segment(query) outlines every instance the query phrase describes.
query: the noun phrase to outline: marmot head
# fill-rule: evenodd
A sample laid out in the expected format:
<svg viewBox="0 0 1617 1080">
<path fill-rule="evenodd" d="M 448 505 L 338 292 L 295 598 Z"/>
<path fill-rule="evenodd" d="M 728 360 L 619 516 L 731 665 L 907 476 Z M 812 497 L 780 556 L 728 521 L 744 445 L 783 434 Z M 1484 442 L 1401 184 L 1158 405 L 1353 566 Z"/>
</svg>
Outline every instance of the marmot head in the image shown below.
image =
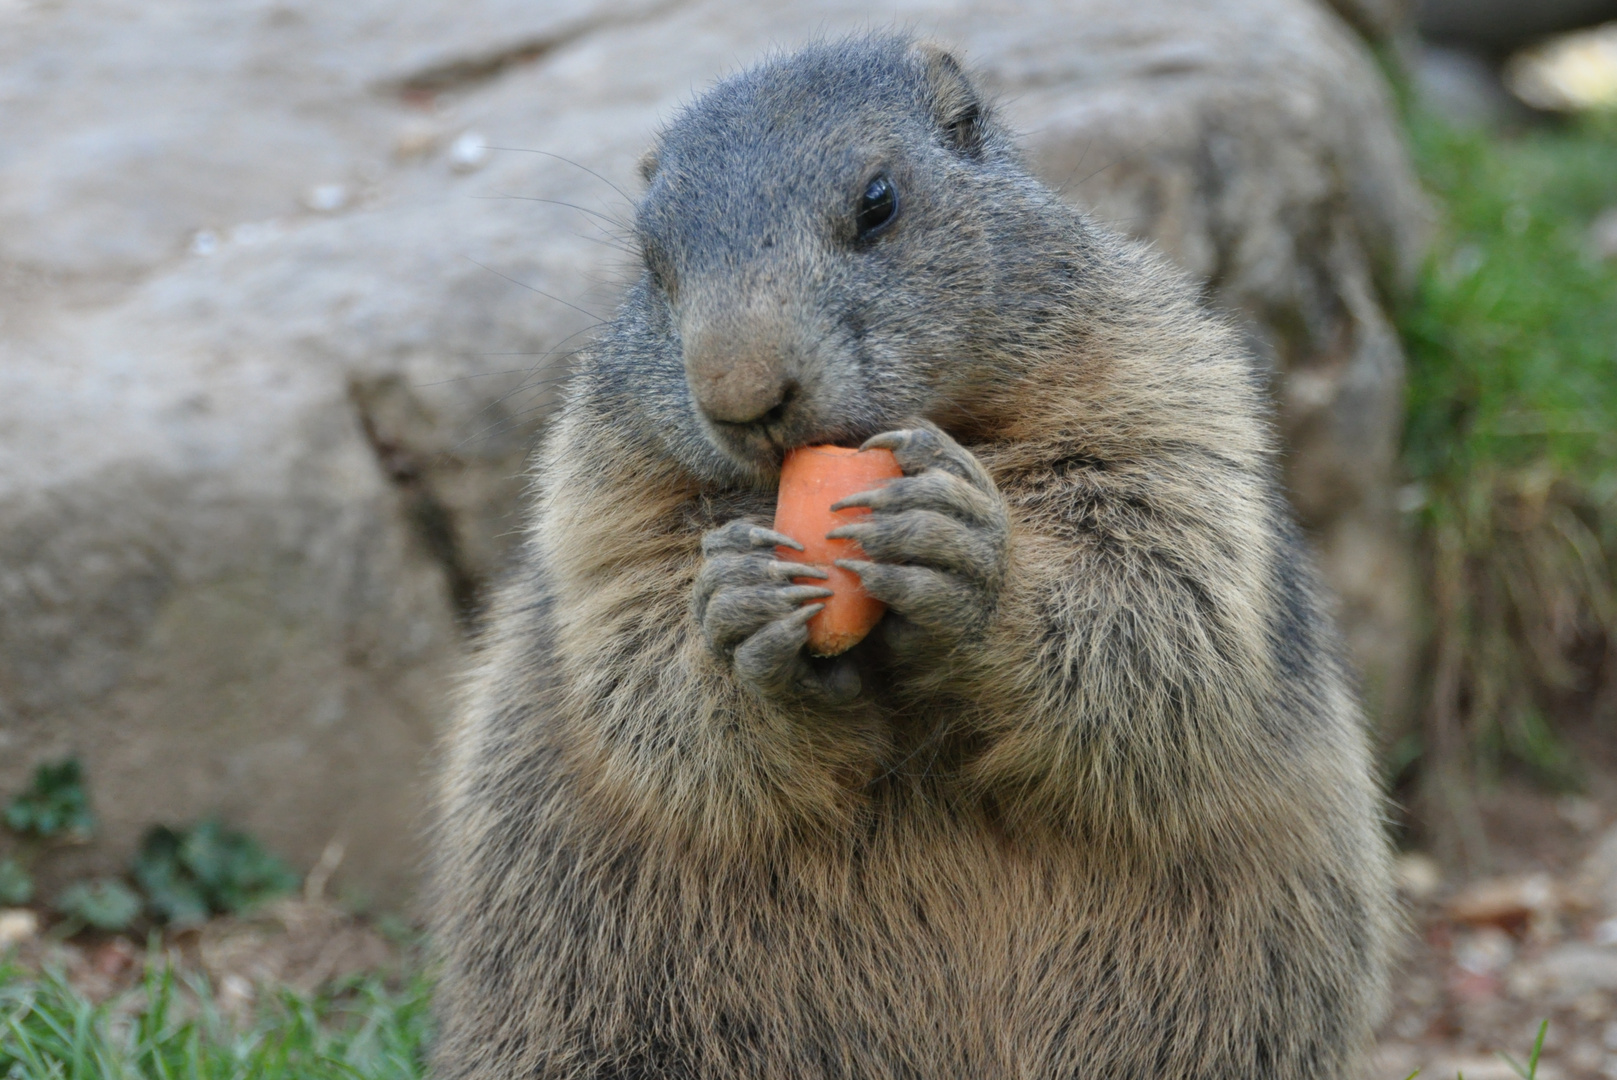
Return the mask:
<svg viewBox="0 0 1617 1080">
<path fill-rule="evenodd" d="M 985 367 L 1006 366 L 1037 315 L 1054 307 L 1050 287 L 1022 279 L 1057 246 L 1041 222 L 1053 196 L 1029 177 L 985 99 L 952 55 L 937 46 L 890 36 L 816 45 L 726 79 L 681 112 L 641 164 L 648 186 L 635 220 L 645 269 L 613 331 L 635 360 L 615 377 L 665 444 L 699 474 L 728 483 L 772 485 L 785 450 L 822 441 L 856 445 L 871 434 L 923 418 L 960 426 L 995 373 Z"/>
</svg>

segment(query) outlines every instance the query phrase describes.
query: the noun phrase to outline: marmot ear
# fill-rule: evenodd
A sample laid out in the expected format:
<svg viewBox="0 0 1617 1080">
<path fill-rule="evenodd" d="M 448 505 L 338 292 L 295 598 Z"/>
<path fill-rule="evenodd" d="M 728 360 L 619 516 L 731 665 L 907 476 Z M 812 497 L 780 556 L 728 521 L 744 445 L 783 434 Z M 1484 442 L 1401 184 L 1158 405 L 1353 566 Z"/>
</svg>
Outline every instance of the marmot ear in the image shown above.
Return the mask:
<svg viewBox="0 0 1617 1080">
<path fill-rule="evenodd" d="M 958 59 L 944 46 L 937 42 L 921 41 L 913 47 L 923 64 L 930 91 L 934 117 L 948 144 L 965 155 L 975 157 L 982 148 L 987 109 L 987 104 Z"/>
<path fill-rule="evenodd" d="M 645 151 L 638 161 L 638 171 L 644 182 L 649 185 L 655 176 L 659 167 L 659 160 L 656 147 L 654 146 Z"/>
</svg>

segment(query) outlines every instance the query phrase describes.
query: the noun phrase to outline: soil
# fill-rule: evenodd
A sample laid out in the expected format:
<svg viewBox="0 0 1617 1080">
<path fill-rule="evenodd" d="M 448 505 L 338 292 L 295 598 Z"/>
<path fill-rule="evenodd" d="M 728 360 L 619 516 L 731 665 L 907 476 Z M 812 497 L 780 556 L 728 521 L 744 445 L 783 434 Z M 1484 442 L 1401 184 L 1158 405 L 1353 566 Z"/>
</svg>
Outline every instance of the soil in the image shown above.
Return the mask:
<svg viewBox="0 0 1617 1080">
<path fill-rule="evenodd" d="M 1447 873 L 1419 850 L 1400 855 L 1400 874 L 1411 927 L 1406 951 L 1395 974 L 1393 1003 L 1366 1080 L 1404 1080 L 1418 1069 L 1424 1079 L 1508 1080 L 1521 1075 L 1499 1056 L 1506 1053 L 1525 1068 L 1541 1026 L 1546 1022 L 1538 1080 L 1617 1080 L 1617 763 L 1610 737 L 1592 729 L 1572 747 L 1583 769 L 1582 793 L 1555 795 L 1518 779 L 1503 782 L 1480 798 L 1481 868 L 1471 874 Z"/>
</svg>

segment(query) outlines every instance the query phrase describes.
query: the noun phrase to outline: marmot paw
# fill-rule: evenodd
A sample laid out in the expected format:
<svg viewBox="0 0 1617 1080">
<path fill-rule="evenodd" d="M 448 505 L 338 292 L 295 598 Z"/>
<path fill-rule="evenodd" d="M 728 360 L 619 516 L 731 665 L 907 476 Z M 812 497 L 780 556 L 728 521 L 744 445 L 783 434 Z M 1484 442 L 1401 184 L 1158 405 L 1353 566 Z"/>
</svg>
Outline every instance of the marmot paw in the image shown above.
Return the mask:
<svg viewBox="0 0 1617 1080">
<path fill-rule="evenodd" d="M 867 590 L 891 608 L 883 627 L 889 644 L 904 659 L 943 654 L 982 631 L 994 609 L 1008 566 L 1009 519 L 1005 504 L 990 475 L 971 453 L 938 428 L 926 427 L 882 433 L 866 441 L 863 447 L 892 449 L 905 476 L 877 489 L 842 499 L 833 508 L 864 506 L 873 511 L 867 519 L 835 529 L 827 535 L 857 540 L 870 560 L 838 560 L 836 564 L 859 574 Z"/>
<path fill-rule="evenodd" d="M 839 703 L 856 698 L 862 686 L 851 664 L 811 666 L 803 650 L 807 637 L 806 622 L 825 605 L 805 602 L 829 597 L 832 591 L 818 586 L 793 584 L 792 578 L 825 578 L 827 572 L 810 565 L 783 561 L 776 557 L 777 546 L 802 550 L 802 545 L 787 536 L 740 519 L 707 533 L 701 542 L 705 561 L 695 580 L 693 599 L 695 617 L 712 652 L 732 665 L 737 676 L 764 696 Z"/>
</svg>

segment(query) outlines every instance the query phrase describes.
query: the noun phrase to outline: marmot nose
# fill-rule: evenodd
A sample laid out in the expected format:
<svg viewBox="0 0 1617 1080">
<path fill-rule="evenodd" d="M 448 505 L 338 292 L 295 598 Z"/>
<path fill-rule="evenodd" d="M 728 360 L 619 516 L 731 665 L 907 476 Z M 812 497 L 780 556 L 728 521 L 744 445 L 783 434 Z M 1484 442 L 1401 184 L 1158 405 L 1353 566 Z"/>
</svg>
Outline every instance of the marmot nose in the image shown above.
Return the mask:
<svg viewBox="0 0 1617 1080">
<path fill-rule="evenodd" d="M 780 363 L 772 358 L 759 355 L 739 357 L 725 364 L 689 364 L 687 372 L 692 391 L 702 412 L 715 421 L 737 424 L 756 423 L 788 401 L 793 385 Z"/>
</svg>

